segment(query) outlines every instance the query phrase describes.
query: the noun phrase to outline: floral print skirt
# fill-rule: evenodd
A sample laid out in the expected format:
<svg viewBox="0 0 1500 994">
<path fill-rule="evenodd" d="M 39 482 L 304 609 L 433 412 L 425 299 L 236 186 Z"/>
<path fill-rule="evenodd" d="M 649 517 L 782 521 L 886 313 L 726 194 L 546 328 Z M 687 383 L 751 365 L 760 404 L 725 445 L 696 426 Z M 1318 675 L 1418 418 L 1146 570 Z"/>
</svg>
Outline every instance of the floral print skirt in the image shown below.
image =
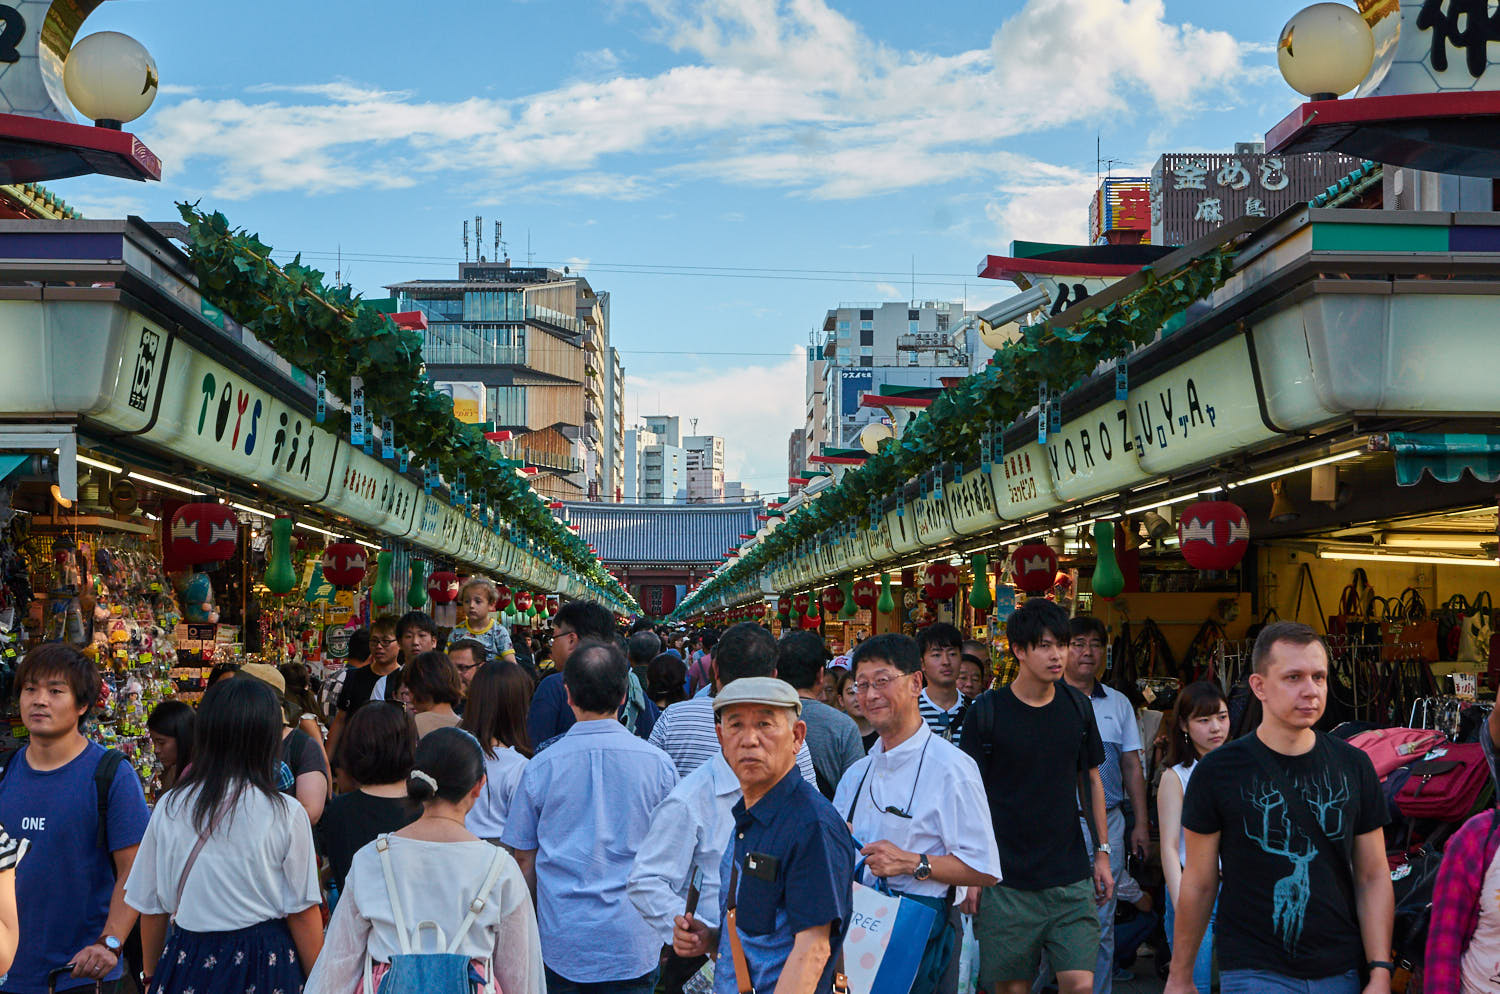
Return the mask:
<svg viewBox="0 0 1500 994">
<path fill-rule="evenodd" d="M 150 994 L 301 994 L 305 979 L 288 926 L 284 920 L 272 920 L 237 930 L 213 932 L 194 932 L 170 925 Z"/>
</svg>

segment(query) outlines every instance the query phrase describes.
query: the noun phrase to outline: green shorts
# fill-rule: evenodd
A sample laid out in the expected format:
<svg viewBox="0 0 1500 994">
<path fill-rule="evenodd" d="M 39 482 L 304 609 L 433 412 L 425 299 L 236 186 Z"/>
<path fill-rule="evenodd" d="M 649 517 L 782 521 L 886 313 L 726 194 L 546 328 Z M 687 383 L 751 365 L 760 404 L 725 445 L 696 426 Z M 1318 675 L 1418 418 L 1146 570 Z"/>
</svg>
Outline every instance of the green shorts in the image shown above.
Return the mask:
<svg viewBox="0 0 1500 994">
<path fill-rule="evenodd" d="M 979 987 L 993 991 L 998 983 L 1035 979 L 1044 950 L 1054 971 L 1093 971 L 1099 954 L 1100 932 L 1092 878 L 1071 884 L 1034 891 L 1019 890 L 1001 885 L 984 889 L 973 928 L 980 952 Z"/>
</svg>

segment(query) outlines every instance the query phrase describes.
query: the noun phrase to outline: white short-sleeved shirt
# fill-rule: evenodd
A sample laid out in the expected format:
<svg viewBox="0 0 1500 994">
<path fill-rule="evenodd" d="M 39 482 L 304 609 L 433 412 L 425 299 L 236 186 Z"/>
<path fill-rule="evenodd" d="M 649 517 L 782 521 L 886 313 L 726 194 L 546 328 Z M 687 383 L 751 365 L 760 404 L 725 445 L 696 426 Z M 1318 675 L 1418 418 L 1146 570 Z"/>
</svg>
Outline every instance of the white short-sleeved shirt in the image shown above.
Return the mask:
<svg viewBox="0 0 1500 994">
<path fill-rule="evenodd" d="M 854 764 L 841 779 L 833 803 L 840 817 L 851 821 L 857 845 L 863 846 L 883 839 L 906 851 L 930 856 L 955 855 L 973 870 L 1000 878 L 1000 859 L 984 785 L 976 762 L 960 749 L 935 734 L 923 723 L 915 733 L 887 753 L 882 742 L 877 740 L 867 757 Z M 913 895 L 943 897 L 950 885 L 931 880 L 919 881 L 909 875 L 887 878 L 891 889 Z M 907 819 L 884 810 L 893 806 L 913 815 Z M 876 879 L 865 869 L 861 882 L 873 885 Z M 968 888 L 957 887 L 954 900 L 961 902 Z"/>
<path fill-rule="evenodd" d="M 511 801 L 528 760 L 513 748 L 496 745 L 494 758 L 485 757 L 486 784 L 465 819 L 465 824 L 469 831 L 483 839 L 497 839 L 501 836 L 507 819 Z"/>
<path fill-rule="evenodd" d="M 293 914 L 321 902 L 312 828 L 304 808 L 292 798 L 279 794 L 270 797 L 249 787 L 239 797 L 232 812 L 225 814 L 201 851 L 184 888 L 180 908 L 175 897 L 183 868 L 200 835 L 191 818 L 197 788 L 169 791 L 153 812 L 126 884 L 126 903 L 143 914 L 176 914 L 177 924 L 188 932 L 233 931 Z"/>
</svg>

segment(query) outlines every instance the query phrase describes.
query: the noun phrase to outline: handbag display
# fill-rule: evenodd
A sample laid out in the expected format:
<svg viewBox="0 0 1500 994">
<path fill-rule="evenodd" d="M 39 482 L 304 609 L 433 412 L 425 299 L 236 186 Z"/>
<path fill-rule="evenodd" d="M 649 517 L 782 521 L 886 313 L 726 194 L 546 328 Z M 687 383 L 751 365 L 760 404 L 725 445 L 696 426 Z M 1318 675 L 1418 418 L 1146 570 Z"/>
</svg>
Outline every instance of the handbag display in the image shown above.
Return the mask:
<svg viewBox="0 0 1500 994">
<path fill-rule="evenodd" d="M 1492 624 L 1493 606 L 1489 591 L 1481 591 L 1470 604 L 1470 612 L 1461 623 L 1456 660 L 1464 662 L 1475 662 L 1488 664 Z"/>
<path fill-rule="evenodd" d="M 1381 728 L 1357 734 L 1348 739 L 1349 743 L 1364 752 L 1370 758 L 1378 778 L 1383 780 L 1396 769 L 1408 765 L 1421 758 L 1434 748 L 1447 743 L 1447 738 L 1441 731 L 1422 729 L 1396 728 Z"/>
<path fill-rule="evenodd" d="M 1406 817 L 1455 821 L 1466 817 L 1474 808 L 1484 788 L 1489 783 L 1489 771 L 1480 744 L 1451 744 L 1433 749 L 1425 758 L 1410 765 L 1411 774 L 1396 796 L 1397 805 Z"/>
<path fill-rule="evenodd" d="M 1387 661 L 1399 661 L 1409 657 L 1414 649 L 1424 660 L 1433 661 L 1438 660 L 1438 622 L 1429 616 L 1424 599 L 1415 587 L 1407 587 L 1396 601 L 1387 603 L 1385 617 L 1381 624 L 1381 659 Z"/>
<path fill-rule="evenodd" d="M 1469 614 L 1470 609 L 1466 596 L 1459 594 L 1454 594 L 1433 614 L 1438 626 L 1438 661 L 1453 661 L 1457 659 L 1461 629 L 1464 618 Z"/>
</svg>

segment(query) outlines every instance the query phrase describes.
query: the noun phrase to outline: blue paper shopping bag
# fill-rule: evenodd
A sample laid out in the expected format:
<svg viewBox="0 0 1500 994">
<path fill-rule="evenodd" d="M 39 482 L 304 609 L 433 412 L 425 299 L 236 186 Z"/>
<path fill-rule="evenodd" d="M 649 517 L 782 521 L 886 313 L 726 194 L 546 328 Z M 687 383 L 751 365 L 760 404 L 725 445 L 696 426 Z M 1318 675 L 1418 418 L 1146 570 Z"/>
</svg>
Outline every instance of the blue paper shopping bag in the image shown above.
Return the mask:
<svg viewBox="0 0 1500 994">
<path fill-rule="evenodd" d="M 936 912 L 922 903 L 854 882 L 853 911 L 843 945 L 844 967 L 852 994 L 909 994 L 934 925 Z"/>
</svg>

